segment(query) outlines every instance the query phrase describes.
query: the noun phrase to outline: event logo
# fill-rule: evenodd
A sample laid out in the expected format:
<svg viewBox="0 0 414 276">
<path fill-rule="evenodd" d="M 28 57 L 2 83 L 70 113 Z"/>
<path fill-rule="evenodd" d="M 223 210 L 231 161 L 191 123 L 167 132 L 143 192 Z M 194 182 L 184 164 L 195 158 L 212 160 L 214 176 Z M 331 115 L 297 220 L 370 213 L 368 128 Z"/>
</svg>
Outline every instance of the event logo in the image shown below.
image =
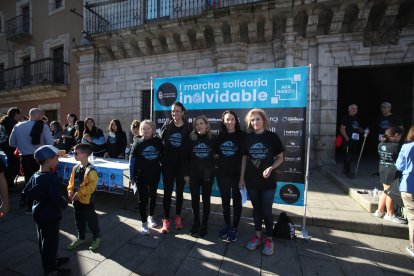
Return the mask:
<svg viewBox="0 0 414 276">
<path fill-rule="evenodd" d="M 289 204 L 292 204 L 296 202 L 300 199 L 300 193 L 299 189 L 295 186 L 291 184 L 286 184 L 288 185 L 284 185 L 280 190 L 279 194 L 281 199 L 285 202 Z"/>
<path fill-rule="evenodd" d="M 173 84 L 169 83 L 163 83 L 159 88 L 156 93 L 158 102 L 162 105 L 165 106 L 171 106 L 175 101 L 176 103 L 177 95 L 177 90 L 175 86 Z"/>
<path fill-rule="evenodd" d="M 182 138 L 182 136 L 180 132 L 178 132 L 171 134 L 171 135 L 169 139 L 171 145 L 175 148 L 177 148 L 181 146 Z"/>
<path fill-rule="evenodd" d="M 200 159 L 204 159 L 207 158 L 210 152 L 210 148 L 204 143 L 199 143 L 193 148 L 193 152 L 196 157 Z"/>
<path fill-rule="evenodd" d="M 296 168 L 291 168 L 291 166 L 288 170 L 284 170 L 285 173 L 302 174 L 300 173 L 303 173 Z"/>
<path fill-rule="evenodd" d="M 291 136 L 298 137 L 302 136 L 302 131 L 300 130 L 284 130 L 284 136 Z"/>
<path fill-rule="evenodd" d="M 300 147 L 297 143 L 296 139 L 292 139 L 288 141 L 287 142 L 285 146 L 286 150 L 290 152 L 294 152 L 298 151 Z"/>
<path fill-rule="evenodd" d="M 296 74 L 292 77 L 294 78 L 275 79 L 275 92 L 274 97 L 271 97 L 271 103 L 274 104 L 278 104 L 279 101 L 288 100 L 293 100 L 293 101 L 298 99 L 298 84 L 301 80 L 301 76 L 300 74 Z"/>
<path fill-rule="evenodd" d="M 232 142 L 234 141 L 224 141 L 220 146 L 220 150 L 225 157 L 227 157 L 234 156 L 236 153 L 238 149 L 236 145 Z"/>
<path fill-rule="evenodd" d="M 282 120 L 282 122 L 289 123 L 303 123 L 304 119 L 305 118 L 297 117 L 283 117 Z"/>
<path fill-rule="evenodd" d="M 153 160 L 157 158 L 158 156 L 158 150 L 153 146 L 148 146 L 142 151 L 141 156 L 148 160 Z"/>
<path fill-rule="evenodd" d="M 249 148 L 249 153 L 253 158 L 257 160 L 261 160 L 265 158 L 267 155 L 269 150 L 264 144 L 260 143 L 256 143 Z"/>
<path fill-rule="evenodd" d="M 278 123 L 279 119 L 278 117 L 271 117 L 270 116 L 269 121 L 274 123 Z"/>
</svg>

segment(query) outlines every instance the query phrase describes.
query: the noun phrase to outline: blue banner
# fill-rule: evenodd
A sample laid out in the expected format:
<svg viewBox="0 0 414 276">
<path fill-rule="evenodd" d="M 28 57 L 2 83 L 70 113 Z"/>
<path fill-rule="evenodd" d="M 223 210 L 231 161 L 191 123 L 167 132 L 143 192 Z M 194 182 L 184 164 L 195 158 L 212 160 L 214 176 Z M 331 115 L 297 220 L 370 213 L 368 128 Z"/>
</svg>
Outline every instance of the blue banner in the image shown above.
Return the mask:
<svg viewBox="0 0 414 276">
<path fill-rule="evenodd" d="M 308 67 L 296 67 L 294 68 L 285 68 L 232 72 L 187 76 L 182 76 L 154 79 L 154 120 L 158 129 L 170 118 L 170 110 L 174 102 L 182 102 L 187 111 L 186 118 L 190 122 L 199 115 L 205 115 L 208 119 L 212 130 L 218 130 L 220 126 L 221 116 L 224 110 L 231 110 L 236 112 L 243 126 L 243 119 L 251 108 L 261 108 L 265 110 L 270 120 L 270 130 L 278 134 L 285 148 L 284 157 L 284 163 L 277 170 L 278 185 L 275 196 L 275 203 L 304 206 L 305 156 L 305 131 L 308 83 Z"/>
</svg>

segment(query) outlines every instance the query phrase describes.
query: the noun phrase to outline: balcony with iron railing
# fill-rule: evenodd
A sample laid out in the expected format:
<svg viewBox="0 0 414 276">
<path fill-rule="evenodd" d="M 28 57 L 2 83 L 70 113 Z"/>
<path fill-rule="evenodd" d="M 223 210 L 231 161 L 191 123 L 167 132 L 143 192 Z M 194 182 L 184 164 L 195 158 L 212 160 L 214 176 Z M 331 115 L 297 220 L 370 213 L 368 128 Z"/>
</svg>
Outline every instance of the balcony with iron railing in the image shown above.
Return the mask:
<svg viewBox="0 0 414 276">
<path fill-rule="evenodd" d="M 16 41 L 16 40 L 29 38 L 32 36 L 31 31 L 30 24 L 31 26 L 31 19 L 26 16 L 20 15 L 6 21 L 6 38 L 7 40 Z"/>
<path fill-rule="evenodd" d="M 199 16 L 208 11 L 214 9 L 221 9 L 233 6 L 250 4 L 260 2 L 264 2 L 269 0 L 111 0 L 107 1 L 96 1 L 90 4 L 87 1 L 85 5 L 84 24 L 84 32 L 89 35 L 107 32 L 111 32 L 129 28 L 133 28 L 156 21 L 163 21 L 190 17 Z"/>
<path fill-rule="evenodd" d="M 46 58 L 27 63 L 22 65 L 4 69 L 5 70 L 0 71 L 0 93 L 5 90 L 20 89 L 27 86 L 44 85 L 68 85 L 68 77 L 69 63 L 58 61 L 51 58 Z"/>
</svg>

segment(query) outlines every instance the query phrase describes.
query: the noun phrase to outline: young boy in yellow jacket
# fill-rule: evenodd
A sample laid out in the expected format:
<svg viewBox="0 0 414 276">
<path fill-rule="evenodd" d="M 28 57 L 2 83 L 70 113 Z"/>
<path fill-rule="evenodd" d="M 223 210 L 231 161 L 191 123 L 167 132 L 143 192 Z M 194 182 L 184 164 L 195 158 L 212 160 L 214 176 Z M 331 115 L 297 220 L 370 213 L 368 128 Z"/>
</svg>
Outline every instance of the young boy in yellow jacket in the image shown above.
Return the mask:
<svg viewBox="0 0 414 276">
<path fill-rule="evenodd" d="M 98 249 L 100 245 L 98 216 L 97 215 L 94 208 L 94 192 L 95 192 L 98 180 L 98 175 L 95 168 L 88 162 L 88 157 L 92 154 L 92 149 L 91 145 L 82 143 L 75 146 L 74 149 L 75 160 L 80 162 L 80 164 L 74 166 L 72 171 L 67 190 L 68 190 L 68 196 L 74 206 L 75 220 L 78 233 L 78 238 L 66 247 L 68 250 L 72 250 L 85 243 L 86 221 L 93 235 L 93 240 L 89 248 L 90 250 L 94 250 Z"/>
</svg>

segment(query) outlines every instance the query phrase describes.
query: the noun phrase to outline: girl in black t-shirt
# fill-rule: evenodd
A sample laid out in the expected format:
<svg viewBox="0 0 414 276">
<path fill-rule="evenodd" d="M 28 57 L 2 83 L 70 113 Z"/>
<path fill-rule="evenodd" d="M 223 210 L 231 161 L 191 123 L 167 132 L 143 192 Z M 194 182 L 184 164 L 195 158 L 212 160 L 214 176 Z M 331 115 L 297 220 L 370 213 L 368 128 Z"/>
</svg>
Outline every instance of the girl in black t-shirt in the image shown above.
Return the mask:
<svg viewBox="0 0 414 276">
<path fill-rule="evenodd" d="M 399 127 L 391 127 L 386 129 L 385 134 L 382 136 L 381 141 L 378 146 L 378 151 L 380 158 L 379 165 L 380 181 L 383 185 L 384 191 L 390 189 L 392 185 L 399 185 L 400 174 L 395 165 L 400 150 L 402 146 L 400 142 L 404 130 Z M 386 220 L 403 224 L 407 222 L 401 219 L 400 219 L 394 215 L 394 204 L 393 199 L 384 192 L 379 197 L 378 208 L 373 215 L 376 217 L 382 217 Z M 386 214 L 384 211 L 386 207 Z"/>
<path fill-rule="evenodd" d="M 75 134 L 76 130 L 75 125 L 78 120 L 77 116 L 73 113 L 71 113 L 67 115 L 67 119 L 68 125 L 62 134 L 62 143 L 66 152 L 69 152 L 72 148 L 73 146 L 77 144 L 76 140 L 75 139 Z"/>
<path fill-rule="evenodd" d="M 164 146 L 164 153 L 162 173 L 164 188 L 164 194 L 163 201 L 164 215 L 162 233 L 169 233 L 170 229 L 170 222 L 169 218 L 170 212 L 172 194 L 174 187 L 174 181 L 176 188 L 175 192 L 176 196 L 176 216 L 174 217 L 175 229 L 182 229 L 183 225 L 181 213 L 183 203 L 184 177 L 183 159 L 184 151 L 184 143 L 192 129 L 191 125 L 184 119 L 185 109 L 181 102 L 177 102 L 172 105 L 171 115 L 172 119 L 165 122 L 161 129 L 161 135 Z"/>
<path fill-rule="evenodd" d="M 124 159 L 125 157 L 125 151 L 127 144 L 127 140 L 126 135 L 122 128 L 120 121 L 117 119 L 113 119 L 110 123 L 108 129 L 109 131 L 106 144 L 106 151 L 104 155 L 104 157 Z"/>
<path fill-rule="evenodd" d="M 245 120 L 247 126 L 246 130 L 247 134 L 244 140 L 242 152 L 243 153 L 239 188 L 246 187 L 249 196 L 253 205 L 254 219 L 256 234 L 247 245 L 248 250 L 254 250 L 264 242 L 263 255 L 272 255 L 274 252 L 274 245 L 272 239 L 273 220 L 272 215 L 272 207 L 276 186 L 276 174 L 275 169 L 279 167 L 283 162 L 284 158 L 283 156 L 284 148 L 277 134 L 269 131 L 269 121 L 265 112 L 261 109 L 252 109 L 247 114 Z M 265 238 L 262 238 L 262 223 L 263 219 L 266 227 Z"/>
<path fill-rule="evenodd" d="M 242 209 L 241 196 L 239 188 L 241 157 L 241 148 L 244 135 L 240 128 L 240 124 L 237 115 L 232 111 L 227 110 L 222 115 L 220 132 L 218 138 L 218 146 L 217 151 L 219 156 L 218 169 L 218 183 L 222 201 L 223 213 L 225 224 L 224 228 L 219 233 L 220 237 L 229 241 L 237 241 L 238 231 L 237 229 L 240 219 Z M 230 223 L 230 201 L 233 197 L 233 224 Z"/>
<path fill-rule="evenodd" d="M 106 149 L 105 148 L 105 138 L 103 133 L 101 129 L 96 127 L 94 120 L 91 118 L 86 118 L 85 123 L 85 128 L 82 139 L 82 143 L 88 143 L 93 146 L 92 147 L 93 155 L 97 157 L 103 157 Z"/>
<path fill-rule="evenodd" d="M 132 146 L 130 158 L 130 179 L 132 186 L 137 186 L 139 197 L 139 206 L 142 223 L 141 234 L 148 235 L 148 227 L 154 227 L 158 226 L 153 217 L 155 211 L 157 190 L 161 172 L 162 144 L 161 139 L 156 135 L 155 124 L 149 120 L 144 120 L 140 125 L 139 137 Z M 149 201 L 149 215 L 147 218 L 147 207 Z"/>
<path fill-rule="evenodd" d="M 190 233 L 193 236 L 198 234 L 200 237 L 204 237 L 207 233 L 207 225 L 210 212 L 210 200 L 214 175 L 213 176 L 214 162 L 214 158 L 216 146 L 216 138 L 210 130 L 210 126 L 206 117 L 202 115 L 197 117 L 194 121 L 194 130 L 190 133 L 188 141 L 185 145 L 186 146 L 185 159 L 185 164 L 184 168 L 187 170 L 184 178 L 186 182 L 190 184 L 191 197 L 194 220 Z M 202 190 L 203 213 L 202 221 L 200 229 L 200 212 L 199 208 L 200 198 L 200 186 Z"/>
</svg>

